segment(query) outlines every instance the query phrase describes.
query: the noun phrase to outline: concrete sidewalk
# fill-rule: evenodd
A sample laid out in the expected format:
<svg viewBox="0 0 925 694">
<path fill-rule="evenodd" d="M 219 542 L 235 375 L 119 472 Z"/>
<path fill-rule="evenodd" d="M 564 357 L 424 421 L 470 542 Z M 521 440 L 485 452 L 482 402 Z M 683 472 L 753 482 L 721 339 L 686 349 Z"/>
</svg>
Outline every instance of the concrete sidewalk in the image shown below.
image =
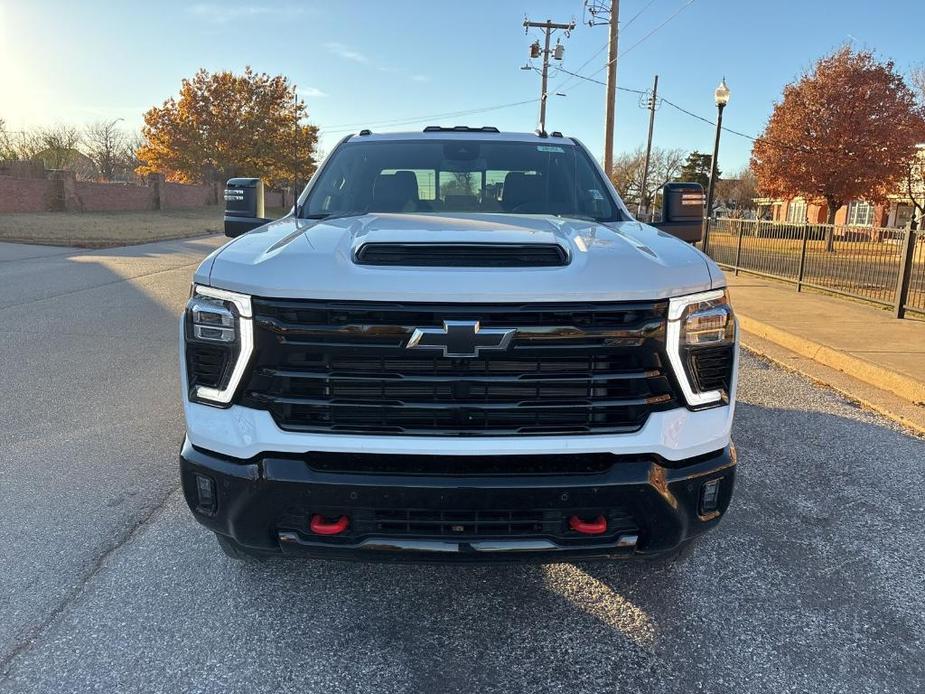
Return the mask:
<svg viewBox="0 0 925 694">
<path fill-rule="evenodd" d="M 746 345 L 750 335 L 766 340 L 919 405 L 925 405 L 925 321 L 896 319 L 887 311 L 861 303 L 808 291 L 797 293 L 794 286 L 743 274 L 736 278 L 731 271 L 727 273 L 733 303 Z"/>
</svg>

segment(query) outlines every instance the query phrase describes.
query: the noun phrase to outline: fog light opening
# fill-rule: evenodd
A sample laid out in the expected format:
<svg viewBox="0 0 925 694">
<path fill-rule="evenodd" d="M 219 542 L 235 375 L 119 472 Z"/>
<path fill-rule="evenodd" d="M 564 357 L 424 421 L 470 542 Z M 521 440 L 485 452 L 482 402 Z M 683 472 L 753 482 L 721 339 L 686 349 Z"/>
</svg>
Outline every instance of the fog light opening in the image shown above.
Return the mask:
<svg viewBox="0 0 925 694">
<path fill-rule="evenodd" d="M 723 478 L 722 477 L 705 482 L 701 488 L 700 503 L 700 511 L 701 515 L 711 514 L 717 511 L 719 502 L 719 497 L 720 485 Z"/>
<path fill-rule="evenodd" d="M 214 480 L 206 476 L 196 473 L 195 476 L 199 510 L 208 513 L 212 513 L 216 510 L 217 500 L 216 489 Z"/>
</svg>

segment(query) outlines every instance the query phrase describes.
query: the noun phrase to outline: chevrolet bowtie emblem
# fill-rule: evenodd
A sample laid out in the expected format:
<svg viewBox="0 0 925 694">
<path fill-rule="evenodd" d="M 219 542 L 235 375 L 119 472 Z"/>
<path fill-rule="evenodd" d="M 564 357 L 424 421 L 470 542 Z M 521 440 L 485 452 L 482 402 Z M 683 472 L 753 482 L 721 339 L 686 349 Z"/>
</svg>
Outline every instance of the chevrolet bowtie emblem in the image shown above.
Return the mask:
<svg viewBox="0 0 925 694">
<path fill-rule="evenodd" d="M 407 344 L 407 349 L 418 349 L 441 350 L 444 357 L 478 357 L 481 350 L 505 350 L 509 345 L 517 329 L 481 329 L 478 321 L 444 321 L 443 328 L 416 328 Z"/>
</svg>

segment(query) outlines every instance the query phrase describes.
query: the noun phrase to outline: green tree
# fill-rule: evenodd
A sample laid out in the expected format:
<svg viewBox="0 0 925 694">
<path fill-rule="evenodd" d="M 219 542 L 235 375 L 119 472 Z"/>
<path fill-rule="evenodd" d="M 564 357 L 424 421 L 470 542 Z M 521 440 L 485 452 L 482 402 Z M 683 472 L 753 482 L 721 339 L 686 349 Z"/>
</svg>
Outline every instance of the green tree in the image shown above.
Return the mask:
<svg viewBox="0 0 925 694">
<path fill-rule="evenodd" d="M 700 183 L 705 189 L 708 187 L 711 170 L 712 159 L 712 155 L 701 153 L 695 150 L 688 155 L 686 162 L 682 167 L 679 175 L 676 180 L 683 182 L 693 182 Z M 717 168 L 717 181 L 721 176 L 721 171 Z"/>
</svg>

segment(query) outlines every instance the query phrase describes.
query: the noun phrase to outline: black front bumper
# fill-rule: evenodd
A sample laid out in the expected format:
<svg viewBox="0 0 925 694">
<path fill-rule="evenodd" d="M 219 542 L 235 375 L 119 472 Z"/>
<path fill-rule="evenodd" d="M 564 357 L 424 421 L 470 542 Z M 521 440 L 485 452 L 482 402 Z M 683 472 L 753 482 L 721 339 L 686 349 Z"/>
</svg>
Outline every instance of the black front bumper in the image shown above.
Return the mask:
<svg viewBox="0 0 925 694">
<path fill-rule="evenodd" d="M 715 525 L 725 512 L 731 499 L 735 472 L 735 451 L 732 447 L 685 461 L 668 463 L 653 456 L 613 456 L 613 465 L 584 472 L 439 474 L 405 473 L 388 467 L 386 472 L 376 471 L 375 456 L 368 456 L 362 469 L 339 469 L 328 464 L 329 454 L 315 453 L 297 456 L 270 453 L 244 461 L 204 451 L 185 441 L 179 458 L 185 498 L 198 521 L 211 530 L 230 537 L 253 552 L 338 559 L 467 562 L 517 560 L 549 562 L 598 557 L 626 557 L 666 553 Z M 333 537 L 312 533 L 309 518 L 315 513 L 332 519 L 346 514 L 351 520 L 347 531 Z M 593 518 L 603 515 L 608 520 L 606 533 L 586 536 L 569 528 L 568 517 Z M 700 507 L 703 484 L 719 478 L 717 509 L 704 513 Z M 211 481 L 215 492 L 214 504 L 203 505 L 197 486 L 197 475 Z"/>
</svg>

